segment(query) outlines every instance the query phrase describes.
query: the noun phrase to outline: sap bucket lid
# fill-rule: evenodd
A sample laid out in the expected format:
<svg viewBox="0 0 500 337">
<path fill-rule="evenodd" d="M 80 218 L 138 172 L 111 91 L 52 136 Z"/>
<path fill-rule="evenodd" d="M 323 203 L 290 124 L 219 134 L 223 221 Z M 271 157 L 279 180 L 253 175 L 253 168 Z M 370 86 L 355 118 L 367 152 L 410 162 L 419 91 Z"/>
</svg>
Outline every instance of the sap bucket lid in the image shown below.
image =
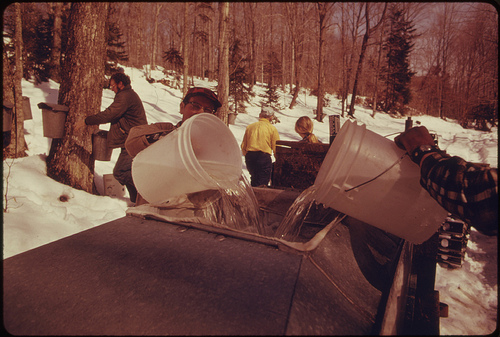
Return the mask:
<svg viewBox="0 0 500 337">
<path fill-rule="evenodd" d="M 55 112 L 67 112 L 69 111 L 69 107 L 66 107 L 68 106 L 58 104 L 41 102 L 41 103 L 37 104 L 40 109 L 51 110 Z"/>
</svg>

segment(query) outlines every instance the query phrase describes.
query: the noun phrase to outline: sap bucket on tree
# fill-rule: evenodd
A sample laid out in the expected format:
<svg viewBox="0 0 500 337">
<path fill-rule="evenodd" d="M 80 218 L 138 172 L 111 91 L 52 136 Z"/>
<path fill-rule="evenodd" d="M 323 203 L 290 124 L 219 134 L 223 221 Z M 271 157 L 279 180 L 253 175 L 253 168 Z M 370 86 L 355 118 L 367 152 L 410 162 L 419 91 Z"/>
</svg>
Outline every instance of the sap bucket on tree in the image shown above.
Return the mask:
<svg viewBox="0 0 500 337">
<path fill-rule="evenodd" d="M 22 96 L 23 108 L 24 120 L 32 120 L 32 113 L 31 109 L 30 98 L 26 96 Z"/>
<path fill-rule="evenodd" d="M 318 173 L 314 185 L 316 190 L 315 199 L 319 202 L 348 215 L 414 243 L 419 244 L 431 237 L 438 229 L 448 214 L 420 185 L 420 170 L 394 142 L 366 129 L 365 125 L 357 125 L 356 122 L 346 121 L 333 142 Z"/>
<path fill-rule="evenodd" d="M 7 100 L 3 100 L 3 132 L 10 132 L 12 127 L 13 117 L 13 113 L 14 103 L 11 102 Z"/>
<path fill-rule="evenodd" d="M 108 131 L 102 130 L 98 130 L 93 133 L 92 138 L 92 151 L 95 160 L 102 161 L 110 161 L 112 154 L 112 148 L 108 147 L 107 139 Z"/>
<path fill-rule="evenodd" d="M 236 187 L 242 172 L 242 154 L 237 142 L 229 128 L 219 119 L 213 115 L 204 113 L 193 116 L 184 122 L 182 126 L 143 150 L 134 158 L 132 166 L 132 174 L 135 185 L 139 193 L 150 203 L 160 203 L 172 197 L 211 189 Z"/>
<path fill-rule="evenodd" d="M 69 108 L 63 105 L 48 103 L 39 103 L 38 106 L 42 110 L 42 114 L 43 126 L 44 137 L 51 138 L 63 138 L 64 134 L 64 126 Z"/>
</svg>

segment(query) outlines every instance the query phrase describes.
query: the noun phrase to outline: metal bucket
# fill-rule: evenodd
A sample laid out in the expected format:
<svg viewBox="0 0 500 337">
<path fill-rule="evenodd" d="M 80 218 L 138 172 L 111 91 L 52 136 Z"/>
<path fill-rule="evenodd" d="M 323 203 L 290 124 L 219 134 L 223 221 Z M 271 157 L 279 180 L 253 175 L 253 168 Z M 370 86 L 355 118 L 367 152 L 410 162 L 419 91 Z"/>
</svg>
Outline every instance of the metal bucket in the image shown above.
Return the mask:
<svg viewBox="0 0 500 337">
<path fill-rule="evenodd" d="M 12 117 L 14 104 L 9 101 L 5 100 L 4 99 L 3 106 L 3 132 L 10 132 L 12 127 Z"/>
<path fill-rule="evenodd" d="M 64 134 L 64 126 L 69 109 L 67 106 L 49 103 L 39 103 L 38 106 L 42 111 L 42 116 L 44 137 L 51 138 L 63 138 Z"/>
<path fill-rule="evenodd" d="M 106 196 L 115 197 L 124 197 L 125 195 L 125 187 L 118 182 L 114 177 L 113 174 L 107 174 L 103 175 L 104 188 L 104 192 Z"/>
<path fill-rule="evenodd" d="M 102 130 L 97 130 L 92 136 L 92 151 L 95 160 L 104 161 L 110 161 L 112 153 L 112 148 L 108 147 L 107 138 L 108 131 Z"/>
<path fill-rule="evenodd" d="M 23 101 L 23 108 L 24 120 L 31 120 L 32 118 L 32 113 L 31 108 L 30 101 L 29 97 L 25 96 L 22 97 Z"/>
</svg>

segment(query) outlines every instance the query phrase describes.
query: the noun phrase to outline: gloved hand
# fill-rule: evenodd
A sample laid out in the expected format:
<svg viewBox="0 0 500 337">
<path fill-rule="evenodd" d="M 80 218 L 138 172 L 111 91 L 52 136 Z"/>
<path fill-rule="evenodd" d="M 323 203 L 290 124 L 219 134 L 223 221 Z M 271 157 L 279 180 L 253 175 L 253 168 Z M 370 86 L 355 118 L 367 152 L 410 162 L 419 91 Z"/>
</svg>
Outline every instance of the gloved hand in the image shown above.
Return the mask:
<svg viewBox="0 0 500 337">
<path fill-rule="evenodd" d="M 420 126 L 411 128 L 397 136 L 394 140 L 397 146 L 402 149 L 407 151 L 410 154 L 416 149 L 422 145 L 436 146 L 433 138 L 430 134 L 425 126 Z"/>
</svg>

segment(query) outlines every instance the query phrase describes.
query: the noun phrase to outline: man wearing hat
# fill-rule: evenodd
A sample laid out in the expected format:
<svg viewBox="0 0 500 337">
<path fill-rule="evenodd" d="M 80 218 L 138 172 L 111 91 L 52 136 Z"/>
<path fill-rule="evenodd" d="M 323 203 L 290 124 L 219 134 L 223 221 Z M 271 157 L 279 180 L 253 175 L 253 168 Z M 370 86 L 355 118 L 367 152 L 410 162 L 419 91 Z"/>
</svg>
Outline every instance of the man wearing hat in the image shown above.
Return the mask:
<svg viewBox="0 0 500 337">
<path fill-rule="evenodd" d="M 200 87 L 194 87 L 189 89 L 184 98 L 180 104 L 180 113 L 183 119 L 175 125 L 167 122 L 161 122 L 148 125 L 137 126 L 131 129 L 128 137 L 125 143 L 125 147 L 129 154 L 134 157 L 142 150 L 154 142 L 181 126 L 183 122 L 194 115 L 201 113 L 208 113 L 215 114 L 218 108 L 222 106 L 216 94 L 209 89 Z"/>
<path fill-rule="evenodd" d="M 271 178 L 272 170 L 272 162 L 271 155 L 276 151 L 276 143 L 279 139 L 279 134 L 276 127 L 270 123 L 275 118 L 274 111 L 271 107 L 263 107 L 259 116 L 259 121 L 249 125 L 246 129 L 241 146 L 242 151 L 245 158 L 246 165 L 251 177 L 251 187 L 267 186 Z"/>
<path fill-rule="evenodd" d="M 217 95 L 209 89 L 200 87 L 194 87 L 189 89 L 184 98 L 180 104 L 180 113 L 183 119 L 175 125 L 168 122 L 161 122 L 148 125 L 144 125 L 133 127 L 130 131 L 124 146 L 131 157 L 135 157 L 139 152 L 158 140 L 181 126 L 184 121 L 197 114 L 204 113 L 208 113 L 215 114 L 222 105 L 218 99 Z M 146 202 L 138 194 L 137 205 L 144 203 Z"/>
</svg>

